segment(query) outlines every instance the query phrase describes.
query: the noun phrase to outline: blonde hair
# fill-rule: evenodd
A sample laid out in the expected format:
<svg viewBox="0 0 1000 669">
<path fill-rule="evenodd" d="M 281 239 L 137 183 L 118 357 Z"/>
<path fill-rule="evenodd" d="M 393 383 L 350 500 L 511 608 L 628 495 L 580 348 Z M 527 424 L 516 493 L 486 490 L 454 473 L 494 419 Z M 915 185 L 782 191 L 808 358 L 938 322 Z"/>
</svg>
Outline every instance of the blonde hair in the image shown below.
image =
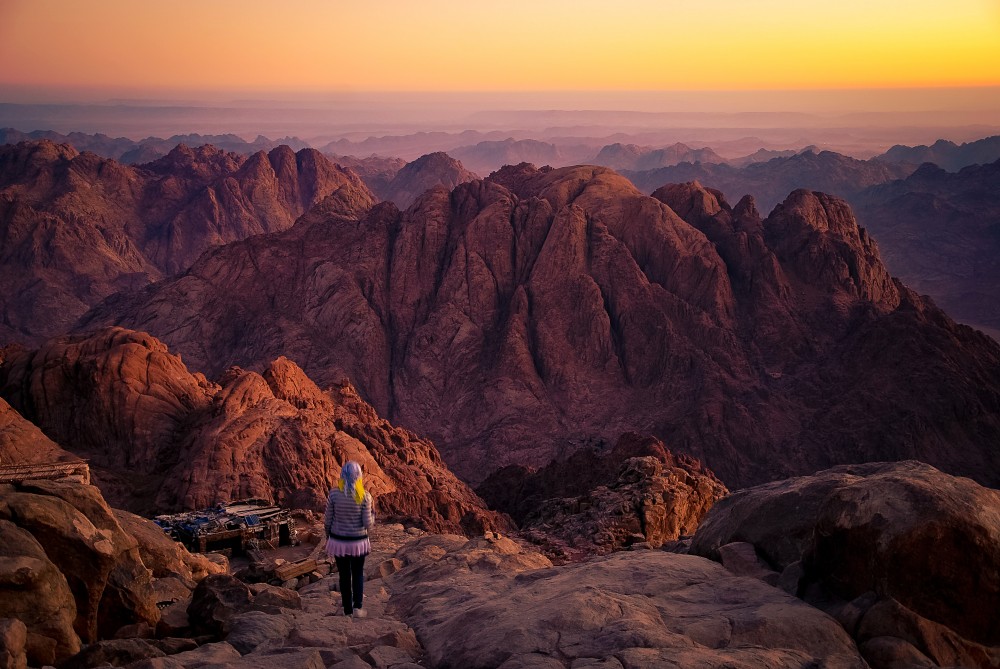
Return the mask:
<svg viewBox="0 0 1000 669">
<path fill-rule="evenodd" d="M 361 504 L 365 497 L 366 492 L 363 485 L 361 468 L 359 464 L 353 461 L 348 461 L 342 468 L 340 478 L 338 482 L 338 489 L 342 492 L 350 491 L 356 503 Z"/>
</svg>

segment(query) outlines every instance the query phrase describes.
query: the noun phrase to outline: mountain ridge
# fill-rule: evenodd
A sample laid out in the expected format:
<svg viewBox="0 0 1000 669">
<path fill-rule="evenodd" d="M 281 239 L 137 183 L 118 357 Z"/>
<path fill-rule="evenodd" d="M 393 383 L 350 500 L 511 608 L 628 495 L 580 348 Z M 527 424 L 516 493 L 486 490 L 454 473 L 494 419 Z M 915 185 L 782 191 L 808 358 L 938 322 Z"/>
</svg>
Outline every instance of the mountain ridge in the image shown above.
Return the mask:
<svg viewBox="0 0 1000 669">
<path fill-rule="evenodd" d="M 696 456 L 732 487 L 858 460 L 917 458 L 987 483 L 1000 480 L 1000 466 L 982 440 L 1000 429 L 1000 349 L 989 339 L 956 325 L 933 305 L 888 276 L 876 246 L 841 199 L 796 190 L 763 221 L 749 199 L 734 207 L 697 184 L 689 185 L 686 210 L 674 196 L 644 197 L 623 177 L 603 167 L 543 169 L 510 165 L 484 180 L 426 192 L 404 213 L 384 202 L 359 219 L 329 217 L 315 208 L 288 231 L 246 240 L 206 254 L 189 272 L 135 296 L 107 303 L 89 314 L 80 327 L 111 323 L 148 328 L 203 369 L 253 364 L 287 354 L 322 384 L 347 375 L 381 414 L 431 437 L 455 471 L 473 482 L 506 463 L 538 466 L 595 438 L 614 439 L 626 431 L 650 432 L 676 451 Z M 232 266 L 257 268 L 233 276 Z"/>
</svg>

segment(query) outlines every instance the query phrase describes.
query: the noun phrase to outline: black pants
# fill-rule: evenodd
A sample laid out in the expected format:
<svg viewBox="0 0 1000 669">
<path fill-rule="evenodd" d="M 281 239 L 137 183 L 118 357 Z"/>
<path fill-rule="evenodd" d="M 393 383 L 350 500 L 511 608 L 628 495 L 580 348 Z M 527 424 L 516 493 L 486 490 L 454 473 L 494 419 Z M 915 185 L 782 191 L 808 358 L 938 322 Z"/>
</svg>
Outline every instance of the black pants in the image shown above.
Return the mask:
<svg viewBox="0 0 1000 669">
<path fill-rule="evenodd" d="M 339 572 L 339 582 L 345 615 L 351 615 L 354 609 L 362 609 L 364 585 L 364 564 L 366 556 L 347 556 L 334 558 Z"/>
</svg>

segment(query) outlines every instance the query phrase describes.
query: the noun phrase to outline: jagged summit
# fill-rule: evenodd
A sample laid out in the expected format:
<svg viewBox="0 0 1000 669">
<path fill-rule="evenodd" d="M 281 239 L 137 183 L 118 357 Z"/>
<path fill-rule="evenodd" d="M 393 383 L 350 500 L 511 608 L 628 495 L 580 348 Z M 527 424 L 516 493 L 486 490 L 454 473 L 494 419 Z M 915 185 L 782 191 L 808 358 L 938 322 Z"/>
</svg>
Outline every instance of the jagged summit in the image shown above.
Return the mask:
<svg viewBox="0 0 1000 669">
<path fill-rule="evenodd" d="M 232 244 L 204 257 L 193 270 L 133 298 L 110 303 L 88 315 L 83 327 L 109 322 L 150 329 L 197 366 L 217 375 L 227 365 L 260 366 L 282 354 L 303 361 L 306 372 L 323 385 L 347 375 L 381 414 L 430 436 L 454 470 L 473 482 L 504 464 L 542 465 L 594 437 L 610 440 L 631 429 L 651 433 L 679 452 L 695 455 L 732 487 L 846 462 L 914 456 L 987 483 L 1000 480 L 1000 464 L 982 436 L 1000 434 L 1000 351 L 993 342 L 951 322 L 941 311 L 889 277 L 875 245 L 843 201 L 812 191 L 794 191 L 762 222 L 751 199 L 732 206 L 718 193 L 693 184 L 649 198 L 609 168 L 589 166 L 549 169 L 523 164 L 504 168 L 487 179 L 428 191 L 404 213 L 384 204 L 355 219 L 312 213 L 291 230 Z"/>
</svg>

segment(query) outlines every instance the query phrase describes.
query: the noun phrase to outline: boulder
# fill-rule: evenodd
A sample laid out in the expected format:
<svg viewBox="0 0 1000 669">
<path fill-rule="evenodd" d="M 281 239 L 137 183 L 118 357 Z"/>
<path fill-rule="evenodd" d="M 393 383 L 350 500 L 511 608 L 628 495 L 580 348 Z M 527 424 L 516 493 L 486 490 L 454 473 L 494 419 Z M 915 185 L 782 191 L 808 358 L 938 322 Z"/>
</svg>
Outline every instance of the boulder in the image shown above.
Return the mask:
<svg viewBox="0 0 1000 669">
<path fill-rule="evenodd" d="M 170 657 L 185 666 L 192 669 L 206 665 L 226 665 L 239 660 L 242 656 L 233 646 L 225 642 L 204 644 L 195 649 L 179 653 Z"/>
<path fill-rule="evenodd" d="M 279 607 L 289 609 L 302 609 L 302 602 L 300 594 L 294 590 L 262 583 L 249 586 L 253 596 L 252 607 L 263 609 L 263 607 Z"/>
<path fill-rule="evenodd" d="M 293 621 L 290 616 L 278 615 L 271 615 L 258 611 L 247 611 L 249 612 L 234 615 L 227 623 L 229 631 L 225 640 L 244 656 L 251 652 L 264 642 L 272 640 L 284 640 L 293 627 Z"/>
<path fill-rule="evenodd" d="M 79 653 L 60 664 L 60 669 L 89 669 L 93 667 L 110 665 L 120 667 L 146 659 L 164 657 L 165 653 L 146 640 L 140 639 L 116 639 L 97 642 L 87 646 Z"/>
<path fill-rule="evenodd" d="M 73 626 L 77 616 L 77 604 L 65 576 L 48 557 L 44 548 L 29 532 L 6 520 L 0 520 L 0 618 L 20 620 L 26 627 L 25 650 L 28 662 L 34 666 L 52 665 L 80 651 L 81 641 Z"/>
<path fill-rule="evenodd" d="M 234 577 L 224 574 L 217 574 L 205 578 L 199 583 L 192 596 L 192 600 L 187 609 L 188 618 L 193 629 L 198 632 L 220 636 L 226 634 L 228 622 L 236 615 L 248 611 L 251 606 L 251 592 L 246 585 Z"/>
<path fill-rule="evenodd" d="M 1000 493 L 967 479 L 947 475 L 926 464 L 912 461 L 844 466 L 818 473 L 738 491 L 715 506 L 695 535 L 690 552 L 720 560 L 726 544 L 736 541 L 749 542 L 772 566 L 783 571 L 781 582 L 835 615 L 862 644 L 880 636 L 902 639 L 938 663 L 986 666 L 1000 656 L 1000 578 Z M 871 646 L 882 657 L 892 645 L 884 639 Z"/>
</svg>

